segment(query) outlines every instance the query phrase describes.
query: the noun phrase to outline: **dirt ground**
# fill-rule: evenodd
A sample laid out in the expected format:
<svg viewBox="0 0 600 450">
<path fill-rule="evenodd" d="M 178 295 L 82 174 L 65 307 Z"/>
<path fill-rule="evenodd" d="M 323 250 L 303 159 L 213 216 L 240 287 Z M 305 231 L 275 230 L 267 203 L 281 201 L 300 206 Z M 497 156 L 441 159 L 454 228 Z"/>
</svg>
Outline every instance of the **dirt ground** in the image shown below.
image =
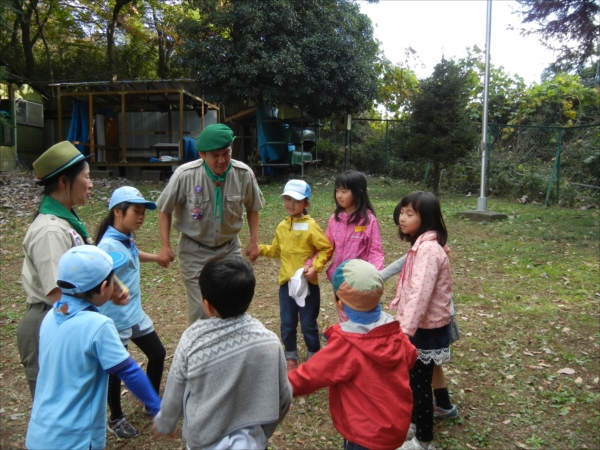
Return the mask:
<svg viewBox="0 0 600 450">
<path fill-rule="evenodd" d="M 460 410 L 460 419 L 435 423 L 436 448 L 453 449 L 491 449 L 600 448 L 600 325 L 600 273 L 598 265 L 598 209 L 583 211 L 543 209 L 535 205 L 520 205 L 499 201 L 494 205 L 513 217 L 496 225 L 476 225 L 457 218 L 455 213 L 468 207 L 467 199 L 447 195 L 442 200 L 450 237 L 452 274 L 461 339 L 453 348 L 453 360 L 445 369 L 453 401 Z M 24 294 L 20 280 L 22 260 L 21 241 L 37 207 L 37 192 L 28 173 L 0 179 L 0 293 L 0 449 L 22 449 L 32 403 L 16 348 L 16 326 L 25 309 Z M 143 304 L 167 350 L 165 382 L 173 353 L 187 322 L 185 291 L 176 264 L 166 271 L 154 264 L 142 264 Z M 293 402 L 292 409 L 269 442 L 272 449 L 342 448 L 342 439 L 331 424 L 326 389 Z M 409 249 L 398 242 L 390 214 L 401 195 L 414 188 L 370 178 L 370 192 L 380 223 L 387 265 Z M 279 335 L 278 287 L 276 281 L 280 261 L 260 257 L 254 266 L 258 286 L 249 313 Z M 123 409 L 140 434 L 135 440 L 118 441 L 108 436 L 107 449 L 177 449 L 184 448 L 178 435 L 172 439 L 153 437 L 150 419 L 143 415 L 139 403 L 123 388 Z M 309 180 L 315 194 L 310 213 L 324 227 L 332 209 L 332 173 L 314 173 Z M 270 243 L 277 223 L 283 218 L 278 198 L 282 182 L 261 186 L 269 204 L 261 214 L 260 243 Z M 91 203 L 77 210 L 89 229 L 94 229 L 104 215 L 107 197 L 123 180 L 97 181 Z M 321 312 L 318 321 L 323 330 L 336 321 L 331 285 L 321 273 Z M 145 225 L 137 236 L 137 245 L 146 251 L 159 251 L 156 214 L 148 213 Z M 136 184 L 147 196 L 156 199 L 163 185 Z M 387 305 L 393 296 L 397 278 L 387 280 L 383 303 Z M 143 365 L 143 355 L 132 345 L 131 355 Z M 299 348 L 302 359 L 307 354 L 299 333 Z M 246 229 L 240 236 L 244 246 L 249 238 Z"/>
</svg>

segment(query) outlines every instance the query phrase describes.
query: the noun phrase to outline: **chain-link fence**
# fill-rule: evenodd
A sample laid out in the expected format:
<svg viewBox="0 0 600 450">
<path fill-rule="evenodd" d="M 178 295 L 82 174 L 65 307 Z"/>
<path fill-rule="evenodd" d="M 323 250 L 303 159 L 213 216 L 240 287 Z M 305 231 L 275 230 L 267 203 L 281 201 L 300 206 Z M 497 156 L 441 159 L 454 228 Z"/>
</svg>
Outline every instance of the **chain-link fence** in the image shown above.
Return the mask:
<svg viewBox="0 0 600 450">
<path fill-rule="evenodd" d="M 522 198 L 526 195 L 528 200 L 549 203 L 553 202 L 569 205 L 596 202 L 600 199 L 600 125 L 569 127 L 514 126 L 491 124 L 488 129 L 489 163 L 487 173 L 487 184 L 489 192 L 485 195 Z M 426 184 L 432 180 L 427 163 L 409 161 L 401 157 L 411 130 L 410 122 L 394 120 L 364 119 L 353 119 L 350 133 L 346 131 L 340 120 L 326 120 L 319 132 L 319 156 L 325 165 L 341 169 L 352 168 L 371 174 L 388 176 Z M 477 194 L 480 188 L 481 156 L 479 148 L 474 148 L 472 152 L 450 167 L 445 167 L 440 176 L 440 190 Z"/>
<path fill-rule="evenodd" d="M 600 191 L 600 125 L 594 125 L 571 127 L 544 127 L 499 125 L 493 124 L 489 126 L 488 146 L 489 150 L 488 185 L 493 194 L 504 196 L 512 194 L 517 196 L 526 195 L 531 199 L 547 203 L 554 202 L 569 205 L 578 204 L 598 200 Z"/>
</svg>

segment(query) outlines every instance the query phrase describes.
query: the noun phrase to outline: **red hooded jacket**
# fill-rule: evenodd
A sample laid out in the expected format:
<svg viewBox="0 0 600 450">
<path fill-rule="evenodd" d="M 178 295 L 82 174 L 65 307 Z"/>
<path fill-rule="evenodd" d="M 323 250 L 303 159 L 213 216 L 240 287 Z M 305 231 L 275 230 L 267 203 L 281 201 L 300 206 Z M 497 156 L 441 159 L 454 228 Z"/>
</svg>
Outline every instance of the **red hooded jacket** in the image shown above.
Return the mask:
<svg viewBox="0 0 600 450">
<path fill-rule="evenodd" d="M 373 450 L 396 449 L 404 443 L 411 420 L 413 400 L 410 385 L 409 369 L 413 367 L 417 358 L 417 351 L 400 328 L 398 320 L 378 326 L 365 334 L 346 332 L 341 329 L 339 324 L 333 325 L 325 333 L 329 343 L 307 362 L 288 374 L 294 397 L 310 394 L 321 388 L 329 386 L 329 406 L 334 426 L 343 437 L 349 441 Z"/>
</svg>

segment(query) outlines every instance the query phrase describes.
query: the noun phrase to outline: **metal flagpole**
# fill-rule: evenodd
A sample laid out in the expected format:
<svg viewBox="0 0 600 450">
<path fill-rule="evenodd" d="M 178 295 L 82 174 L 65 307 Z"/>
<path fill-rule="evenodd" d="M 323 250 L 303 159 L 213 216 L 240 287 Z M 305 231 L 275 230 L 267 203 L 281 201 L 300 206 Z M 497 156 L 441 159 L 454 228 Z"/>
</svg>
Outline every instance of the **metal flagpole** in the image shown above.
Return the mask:
<svg viewBox="0 0 600 450">
<path fill-rule="evenodd" d="M 487 7 L 486 34 L 486 49 L 485 70 L 484 85 L 482 133 L 481 150 L 482 157 L 481 172 L 481 183 L 480 196 L 477 203 L 477 211 L 487 211 L 486 182 L 486 176 L 488 160 L 488 150 L 487 146 L 488 134 L 488 107 L 489 85 L 490 59 L 491 33 L 492 0 L 487 0 Z"/>
</svg>

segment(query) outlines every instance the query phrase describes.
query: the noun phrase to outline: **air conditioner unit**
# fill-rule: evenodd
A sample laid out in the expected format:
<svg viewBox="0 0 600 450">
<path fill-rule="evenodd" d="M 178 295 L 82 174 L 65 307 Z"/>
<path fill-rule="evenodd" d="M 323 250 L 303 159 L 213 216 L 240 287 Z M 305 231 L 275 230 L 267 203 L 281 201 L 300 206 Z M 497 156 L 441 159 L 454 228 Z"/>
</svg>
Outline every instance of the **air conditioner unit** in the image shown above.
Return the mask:
<svg viewBox="0 0 600 450">
<path fill-rule="evenodd" d="M 16 99 L 15 102 L 16 120 L 17 124 L 21 124 L 43 128 L 44 124 L 43 115 L 43 104 L 36 103 L 21 99 Z"/>
</svg>

